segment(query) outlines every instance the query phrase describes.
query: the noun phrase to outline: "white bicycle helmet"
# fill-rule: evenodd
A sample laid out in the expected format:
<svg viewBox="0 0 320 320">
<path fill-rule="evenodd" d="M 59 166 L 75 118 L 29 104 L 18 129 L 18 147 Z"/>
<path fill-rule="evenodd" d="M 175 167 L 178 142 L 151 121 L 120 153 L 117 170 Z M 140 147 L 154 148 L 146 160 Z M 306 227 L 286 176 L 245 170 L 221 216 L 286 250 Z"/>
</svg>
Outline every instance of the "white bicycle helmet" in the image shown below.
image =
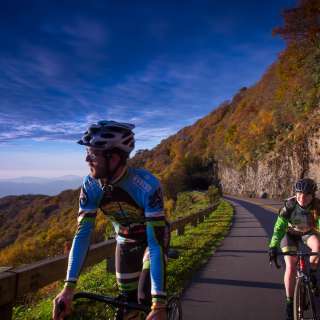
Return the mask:
<svg viewBox="0 0 320 320">
<path fill-rule="evenodd" d="M 133 124 L 116 122 L 117 121 L 110 121 L 104 120 L 90 125 L 85 133 L 78 143 L 82 145 L 103 150 L 118 149 L 123 151 L 128 154 L 134 149 L 134 143 L 135 143 L 133 130 L 135 126 Z"/>
</svg>

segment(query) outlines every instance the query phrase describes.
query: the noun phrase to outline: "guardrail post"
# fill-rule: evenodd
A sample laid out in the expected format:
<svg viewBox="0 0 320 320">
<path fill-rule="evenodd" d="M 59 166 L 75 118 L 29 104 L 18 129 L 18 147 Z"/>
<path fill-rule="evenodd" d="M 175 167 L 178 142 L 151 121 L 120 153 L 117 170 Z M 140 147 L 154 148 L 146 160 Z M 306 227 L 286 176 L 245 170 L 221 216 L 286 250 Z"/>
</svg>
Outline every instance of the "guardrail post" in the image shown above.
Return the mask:
<svg viewBox="0 0 320 320">
<path fill-rule="evenodd" d="M 185 229 L 184 224 L 183 226 L 179 226 L 177 229 L 177 235 L 179 236 L 184 234 Z"/>
<path fill-rule="evenodd" d="M 15 273 L 11 272 L 1 272 L 0 275 L 0 319 L 3 320 L 10 320 L 12 319 L 12 315 L 13 303 L 16 297 L 16 284 L 17 278 Z"/>
<path fill-rule="evenodd" d="M 107 272 L 111 273 L 115 273 L 115 257 L 114 254 L 112 257 L 108 257 L 106 260 L 108 261 L 106 261 L 107 263 Z"/>
<path fill-rule="evenodd" d="M 4 305 L 0 306 L 0 318 L 4 320 L 10 320 L 12 319 L 12 315 L 13 303 L 11 303 Z"/>
</svg>

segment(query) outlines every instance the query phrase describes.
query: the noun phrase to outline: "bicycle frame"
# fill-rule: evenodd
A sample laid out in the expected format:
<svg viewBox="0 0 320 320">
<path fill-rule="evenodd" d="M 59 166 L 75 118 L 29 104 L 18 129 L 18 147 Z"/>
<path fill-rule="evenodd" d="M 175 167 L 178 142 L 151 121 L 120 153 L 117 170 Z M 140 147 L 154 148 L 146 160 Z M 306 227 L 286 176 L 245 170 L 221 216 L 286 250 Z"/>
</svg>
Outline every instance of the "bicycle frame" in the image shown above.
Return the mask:
<svg viewBox="0 0 320 320">
<path fill-rule="evenodd" d="M 295 288 L 293 305 L 294 311 L 294 320 L 311 319 L 317 319 L 317 312 L 315 303 L 313 290 L 311 288 L 311 284 L 310 273 L 306 265 L 306 258 L 312 256 L 319 256 L 320 254 L 315 252 L 308 253 L 300 252 L 295 253 L 290 252 L 286 253 L 279 253 L 279 255 L 297 256 L 297 266 L 296 283 Z M 278 264 L 277 259 L 275 259 L 275 264 L 278 268 L 280 267 Z M 305 318 L 306 313 L 310 317 Z"/>
<path fill-rule="evenodd" d="M 297 268 L 297 272 L 296 279 L 301 278 L 303 278 L 303 280 L 308 282 L 310 281 L 310 277 L 307 270 L 305 258 L 304 257 L 306 256 L 298 255 Z"/>
</svg>

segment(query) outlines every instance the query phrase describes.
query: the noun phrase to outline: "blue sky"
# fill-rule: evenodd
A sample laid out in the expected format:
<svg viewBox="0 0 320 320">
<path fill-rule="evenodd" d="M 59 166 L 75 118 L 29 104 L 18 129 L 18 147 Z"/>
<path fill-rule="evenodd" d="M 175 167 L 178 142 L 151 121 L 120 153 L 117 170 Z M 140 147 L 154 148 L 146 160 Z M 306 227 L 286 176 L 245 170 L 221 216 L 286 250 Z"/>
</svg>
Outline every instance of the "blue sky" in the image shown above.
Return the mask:
<svg viewBox="0 0 320 320">
<path fill-rule="evenodd" d="M 271 36 L 272 28 L 282 24 L 281 11 L 295 5 L 296 1 L 290 0 L 250 1 L 217 1 L 213 0 L 181 1 L 31 1 L 5 0 L 0 2 L 0 159 L 1 163 L 0 178 L 26 176 L 53 177 L 69 174 L 83 175 L 87 172 L 83 148 L 75 143 L 88 124 L 97 120 L 106 119 L 131 122 L 136 125 L 137 149 L 154 147 L 163 139 L 209 113 L 222 102 L 231 98 L 242 86 L 251 86 L 258 80 L 284 47 L 283 40 Z"/>
</svg>

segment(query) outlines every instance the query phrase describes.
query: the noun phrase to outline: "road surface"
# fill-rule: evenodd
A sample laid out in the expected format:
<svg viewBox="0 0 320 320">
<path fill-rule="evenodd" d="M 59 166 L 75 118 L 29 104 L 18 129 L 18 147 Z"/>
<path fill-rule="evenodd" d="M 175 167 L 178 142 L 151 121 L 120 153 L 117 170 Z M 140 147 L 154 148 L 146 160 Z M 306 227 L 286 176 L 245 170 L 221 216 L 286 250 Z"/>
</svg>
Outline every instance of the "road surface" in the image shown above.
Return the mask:
<svg viewBox="0 0 320 320">
<path fill-rule="evenodd" d="M 185 291 L 182 298 L 183 316 L 184 320 L 205 319 L 226 320 L 237 319 L 256 320 L 285 319 L 284 307 L 285 295 L 282 279 L 284 270 L 279 270 L 268 265 L 267 244 L 272 232 L 276 217 L 275 213 L 281 205 L 281 202 L 267 199 L 245 199 L 226 197 L 235 207 L 235 214 L 232 226 L 228 235 L 221 245 L 208 262 L 199 272 L 195 274 L 190 284 Z"/>
</svg>

